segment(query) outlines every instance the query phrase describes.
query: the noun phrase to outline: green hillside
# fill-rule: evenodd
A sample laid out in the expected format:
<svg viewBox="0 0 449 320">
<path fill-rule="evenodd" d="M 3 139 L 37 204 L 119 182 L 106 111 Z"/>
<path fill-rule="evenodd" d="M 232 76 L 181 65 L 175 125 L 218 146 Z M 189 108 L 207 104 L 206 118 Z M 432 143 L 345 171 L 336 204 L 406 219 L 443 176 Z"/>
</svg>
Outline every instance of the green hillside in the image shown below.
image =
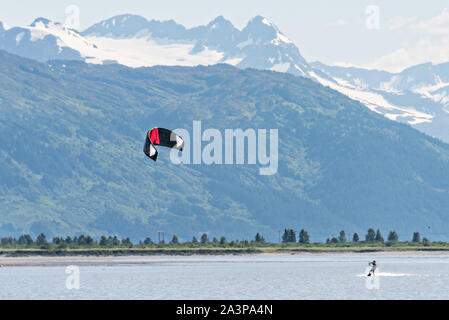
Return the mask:
<svg viewBox="0 0 449 320">
<path fill-rule="evenodd" d="M 226 65 L 203 67 L 160 67 L 133 69 L 117 65 L 104 66 L 64 61 L 43 64 L 0 52 L 0 236 L 43 232 L 49 237 L 87 233 L 91 235 L 114 234 L 139 239 L 147 236 L 157 238 L 157 230 L 165 230 L 166 237 L 175 232 L 182 240 L 206 232 L 212 235 L 226 235 L 228 239 L 251 237 L 258 231 L 268 240 L 275 240 L 284 228 L 307 229 L 313 239 L 322 240 L 339 229 L 361 232 L 370 227 L 397 230 L 400 237 L 417 230 L 434 238 L 448 239 L 446 232 L 449 228 L 449 146 L 409 127 L 386 119 L 347 97 L 304 78 L 268 71 L 242 70 Z M 193 120 L 201 120 L 204 128 L 279 129 L 279 169 L 275 176 L 260 176 L 258 165 L 174 165 L 169 160 L 169 151 L 158 148 L 160 155 L 155 164 L 142 153 L 146 130 L 152 127 L 183 128 L 191 132 Z"/>
</svg>

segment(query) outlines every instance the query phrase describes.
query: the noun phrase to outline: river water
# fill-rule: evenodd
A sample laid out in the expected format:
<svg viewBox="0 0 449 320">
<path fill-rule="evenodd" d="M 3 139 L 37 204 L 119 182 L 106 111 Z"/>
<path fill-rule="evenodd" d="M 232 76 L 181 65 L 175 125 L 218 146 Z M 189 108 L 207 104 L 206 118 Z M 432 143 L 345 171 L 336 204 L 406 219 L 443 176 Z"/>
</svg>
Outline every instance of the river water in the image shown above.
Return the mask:
<svg viewBox="0 0 449 320">
<path fill-rule="evenodd" d="M 370 256 L 365 254 L 336 254 L 322 255 L 307 254 L 303 255 L 222 256 L 166 257 L 128 257 L 112 263 L 105 260 L 104 264 L 94 265 L 84 264 L 69 268 L 65 265 L 51 266 L 7 266 L 0 268 L 0 299 L 179 299 L 371 299 L 449 299 L 449 255 L 435 254 L 431 255 L 411 254 Z M 372 258 L 376 259 L 379 267 L 374 278 L 366 278 L 367 264 Z"/>
</svg>

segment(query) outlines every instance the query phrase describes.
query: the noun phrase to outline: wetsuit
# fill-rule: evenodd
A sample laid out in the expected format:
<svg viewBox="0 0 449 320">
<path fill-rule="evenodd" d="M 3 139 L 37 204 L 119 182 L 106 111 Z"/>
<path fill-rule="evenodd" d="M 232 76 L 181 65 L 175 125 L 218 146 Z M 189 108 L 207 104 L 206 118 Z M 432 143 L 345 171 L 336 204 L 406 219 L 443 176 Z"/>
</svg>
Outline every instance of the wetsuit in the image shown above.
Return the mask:
<svg viewBox="0 0 449 320">
<path fill-rule="evenodd" d="M 375 262 L 369 262 L 369 267 L 370 265 L 371 269 L 368 274 L 368 276 L 374 275 L 375 269 L 376 271 L 377 266 Z"/>
</svg>

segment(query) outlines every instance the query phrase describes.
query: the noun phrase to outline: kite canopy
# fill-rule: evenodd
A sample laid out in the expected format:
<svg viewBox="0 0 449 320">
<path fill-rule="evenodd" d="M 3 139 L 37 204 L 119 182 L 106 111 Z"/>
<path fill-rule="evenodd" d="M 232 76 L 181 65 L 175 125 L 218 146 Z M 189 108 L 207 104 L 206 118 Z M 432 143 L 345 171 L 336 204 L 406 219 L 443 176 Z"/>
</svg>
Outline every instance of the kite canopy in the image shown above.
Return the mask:
<svg viewBox="0 0 449 320">
<path fill-rule="evenodd" d="M 172 131 L 164 128 L 154 128 L 149 130 L 147 134 L 144 149 L 144 153 L 150 158 L 155 161 L 157 160 L 158 152 L 154 145 L 158 145 L 179 150 L 182 151 L 184 146 L 184 142 L 182 138 L 178 135 Z"/>
</svg>

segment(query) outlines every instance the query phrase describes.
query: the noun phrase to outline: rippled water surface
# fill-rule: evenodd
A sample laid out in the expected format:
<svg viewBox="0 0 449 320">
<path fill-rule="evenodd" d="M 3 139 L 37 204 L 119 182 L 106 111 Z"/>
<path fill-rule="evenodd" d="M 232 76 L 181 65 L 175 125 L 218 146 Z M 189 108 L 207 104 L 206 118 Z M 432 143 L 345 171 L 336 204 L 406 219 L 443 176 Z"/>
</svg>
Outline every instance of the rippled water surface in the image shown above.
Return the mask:
<svg viewBox="0 0 449 320">
<path fill-rule="evenodd" d="M 66 266 L 7 266 L 0 269 L 0 299 L 449 299 L 449 255 L 434 255 L 430 256 L 412 255 L 384 256 L 374 257 L 378 262 L 379 267 L 377 275 L 372 279 L 366 277 L 368 261 L 372 258 L 366 255 L 334 255 L 241 256 L 221 257 L 164 257 L 132 258 L 124 259 L 122 264 L 100 265 L 79 265 L 79 289 L 67 289 L 66 283 L 69 276 L 73 278 L 74 274 L 66 274 Z"/>
</svg>

